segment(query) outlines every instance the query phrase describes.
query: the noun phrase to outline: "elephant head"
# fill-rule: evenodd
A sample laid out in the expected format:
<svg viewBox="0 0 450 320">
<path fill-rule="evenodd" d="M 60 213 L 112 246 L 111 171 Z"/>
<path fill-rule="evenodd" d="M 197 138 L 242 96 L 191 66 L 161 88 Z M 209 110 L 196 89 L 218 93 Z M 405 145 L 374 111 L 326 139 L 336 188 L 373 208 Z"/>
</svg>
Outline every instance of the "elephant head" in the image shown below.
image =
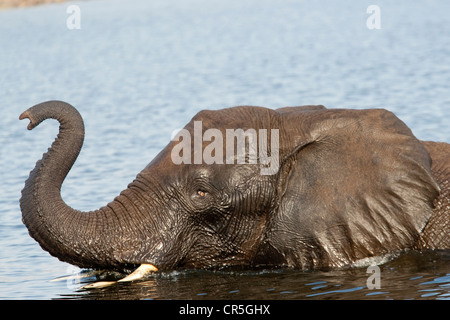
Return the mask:
<svg viewBox="0 0 450 320">
<path fill-rule="evenodd" d="M 214 111 L 200 111 L 186 126 L 136 177 L 112 202 L 95 211 L 81 212 L 70 207 L 61 199 L 61 185 L 80 152 L 84 137 L 83 121 L 76 109 L 64 102 L 49 101 L 30 108 L 19 117 L 30 119 L 29 130 L 49 117 L 60 121 L 59 134 L 49 150 L 37 164 L 25 184 L 20 202 L 24 222 L 30 234 L 48 252 L 62 260 L 82 267 L 126 270 L 141 264 L 151 264 L 159 269 L 273 266 L 286 266 L 306 269 L 344 266 L 362 258 L 384 254 L 413 247 L 433 210 L 433 201 L 440 192 L 430 170 L 430 158 L 424 146 L 396 116 L 386 110 L 329 110 L 321 106 L 309 106 L 277 109 L 243 106 Z M 237 147 L 240 137 L 244 146 L 240 154 Z"/>
</svg>

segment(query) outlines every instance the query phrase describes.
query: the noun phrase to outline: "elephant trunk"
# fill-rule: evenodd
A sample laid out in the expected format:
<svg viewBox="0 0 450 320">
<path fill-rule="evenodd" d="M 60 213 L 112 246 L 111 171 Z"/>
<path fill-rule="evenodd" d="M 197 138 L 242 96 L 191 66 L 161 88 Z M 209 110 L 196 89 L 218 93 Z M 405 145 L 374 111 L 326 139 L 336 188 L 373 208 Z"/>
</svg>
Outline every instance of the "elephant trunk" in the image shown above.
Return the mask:
<svg viewBox="0 0 450 320">
<path fill-rule="evenodd" d="M 130 189 L 125 190 L 112 202 L 106 206 L 94 211 L 86 212 L 75 210 L 66 204 L 62 199 L 60 190 L 64 180 L 79 154 L 84 140 L 84 126 L 82 118 L 76 109 L 69 104 L 59 101 L 49 101 L 34 106 L 22 113 L 19 119 L 29 118 L 28 130 L 32 129 L 48 118 L 53 118 L 60 122 L 59 134 L 48 151 L 36 164 L 25 184 L 20 201 L 23 220 L 28 229 L 31 236 L 47 251 L 61 260 L 86 268 L 130 268 L 139 263 L 131 259 L 125 260 L 123 253 L 137 250 L 135 241 L 136 237 L 132 232 L 140 232 L 133 224 L 127 203 L 137 198 L 134 191 Z"/>
</svg>

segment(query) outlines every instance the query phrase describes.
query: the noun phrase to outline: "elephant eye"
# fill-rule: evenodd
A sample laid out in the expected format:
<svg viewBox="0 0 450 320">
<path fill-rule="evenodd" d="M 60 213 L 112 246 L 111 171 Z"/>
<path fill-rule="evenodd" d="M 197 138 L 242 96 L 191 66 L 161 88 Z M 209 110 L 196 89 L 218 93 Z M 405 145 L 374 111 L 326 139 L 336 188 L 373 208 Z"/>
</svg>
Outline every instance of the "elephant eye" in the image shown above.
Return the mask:
<svg viewBox="0 0 450 320">
<path fill-rule="evenodd" d="M 202 191 L 203 190 L 198 190 L 197 193 L 200 197 L 205 197 L 206 196 L 206 192 Z"/>
</svg>

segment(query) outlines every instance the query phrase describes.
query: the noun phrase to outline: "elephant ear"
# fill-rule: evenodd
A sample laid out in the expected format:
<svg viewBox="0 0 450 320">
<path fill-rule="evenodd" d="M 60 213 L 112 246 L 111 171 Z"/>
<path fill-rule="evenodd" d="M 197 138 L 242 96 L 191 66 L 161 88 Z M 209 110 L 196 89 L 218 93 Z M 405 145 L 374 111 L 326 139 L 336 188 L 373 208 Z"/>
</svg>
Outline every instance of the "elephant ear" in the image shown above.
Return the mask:
<svg viewBox="0 0 450 320">
<path fill-rule="evenodd" d="M 432 214 L 434 199 L 439 195 L 439 187 L 431 174 L 429 154 L 421 142 L 415 138 L 409 128 L 392 113 L 385 110 L 342 110 L 308 106 L 304 107 L 284 108 L 278 110 L 284 128 L 280 137 L 280 151 L 282 155 L 280 173 L 280 199 L 276 227 L 285 235 L 278 239 L 279 244 L 284 241 L 284 255 L 293 259 L 295 264 L 305 267 L 344 266 L 362 258 L 381 255 L 413 247 L 421 231 Z"/>
</svg>

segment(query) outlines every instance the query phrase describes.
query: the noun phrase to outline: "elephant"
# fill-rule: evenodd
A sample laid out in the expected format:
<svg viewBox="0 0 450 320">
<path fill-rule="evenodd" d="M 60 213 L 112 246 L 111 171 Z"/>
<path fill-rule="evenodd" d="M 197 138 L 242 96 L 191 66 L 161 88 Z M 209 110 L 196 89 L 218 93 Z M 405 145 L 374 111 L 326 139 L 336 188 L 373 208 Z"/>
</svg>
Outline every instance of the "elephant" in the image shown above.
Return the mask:
<svg viewBox="0 0 450 320">
<path fill-rule="evenodd" d="M 275 109 L 253 106 L 239 106 L 216 110 L 201 110 L 191 120 L 112 202 L 96 210 L 84 212 L 71 208 L 61 197 L 61 186 L 81 150 L 85 134 L 83 120 L 77 109 L 64 101 L 48 101 L 33 106 L 21 114 L 19 119 L 29 119 L 28 130 L 32 129 L 48 118 L 59 120 L 59 133 L 50 148 L 36 164 L 25 183 L 20 200 L 22 219 L 30 234 L 42 248 L 61 260 L 83 268 L 116 270 L 129 273 L 137 268 L 140 274 L 150 270 L 254 268 L 289 268 L 303 270 L 322 270 L 350 267 L 361 260 L 412 250 L 437 250 L 450 248 L 450 143 L 418 140 L 403 121 L 386 109 L 329 109 L 320 105 L 313 105 Z M 220 136 L 227 137 L 230 129 L 243 131 L 244 154 L 232 154 L 220 159 L 239 140 L 237 135 L 225 143 L 217 143 Z M 188 134 L 197 138 L 189 144 Z M 273 170 L 264 172 L 271 164 Z"/>
</svg>

